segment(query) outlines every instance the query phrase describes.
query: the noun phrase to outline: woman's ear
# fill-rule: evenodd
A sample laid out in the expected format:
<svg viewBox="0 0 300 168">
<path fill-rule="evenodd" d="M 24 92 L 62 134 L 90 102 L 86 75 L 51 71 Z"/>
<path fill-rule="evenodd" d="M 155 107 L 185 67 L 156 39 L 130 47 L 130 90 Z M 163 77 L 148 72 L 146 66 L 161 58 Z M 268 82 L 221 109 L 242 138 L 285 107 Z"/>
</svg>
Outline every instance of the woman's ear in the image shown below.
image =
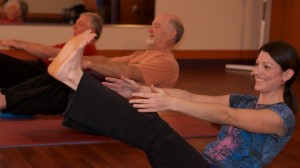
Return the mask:
<svg viewBox="0 0 300 168">
<path fill-rule="evenodd" d="M 284 72 L 284 76 L 283 77 L 284 81 L 288 81 L 291 77 L 292 79 L 292 77 L 294 74 L 294 70 L 293 69 L 289 69 Z"/>
</svg>

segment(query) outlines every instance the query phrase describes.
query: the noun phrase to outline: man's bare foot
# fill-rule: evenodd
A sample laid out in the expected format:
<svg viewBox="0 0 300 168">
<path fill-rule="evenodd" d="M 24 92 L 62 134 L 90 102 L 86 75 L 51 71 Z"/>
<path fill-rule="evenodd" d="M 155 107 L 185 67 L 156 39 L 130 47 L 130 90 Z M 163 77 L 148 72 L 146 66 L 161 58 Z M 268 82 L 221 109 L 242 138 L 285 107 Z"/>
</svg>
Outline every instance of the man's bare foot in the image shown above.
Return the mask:
<svg viewBox="0 0 300 168">
<path fill-rule="evenodd" d="M 91 33 L 91 30 L 88 30 L 83 33 L 73 37 L 68 41 L 57 56 L 49 66 L 48 69 L 48 73 L 55 78 L 68 86 L 73 89 L 76 90 L 80 80 L 83 74 L 83 71 L 80 64 L 82 55 L 85 47 L 96 35 L 95 33 Z"/>
</svg>

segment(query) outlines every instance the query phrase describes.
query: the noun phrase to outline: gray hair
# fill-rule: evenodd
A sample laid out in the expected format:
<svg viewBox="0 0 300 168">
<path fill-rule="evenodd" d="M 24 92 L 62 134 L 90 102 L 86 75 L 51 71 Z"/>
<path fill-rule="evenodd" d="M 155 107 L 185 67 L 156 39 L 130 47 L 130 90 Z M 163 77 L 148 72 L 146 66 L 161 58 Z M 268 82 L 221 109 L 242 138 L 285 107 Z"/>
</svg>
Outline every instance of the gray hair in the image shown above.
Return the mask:
<svg viewBox="0 0 300 168">
<path fill-rule="evenodd" d="M 80 14 L 83 15 L 87 16 L 91 18 L 91 23 L 90 23 L 93 28 L 94 28 L 95 32 L 96 35 L 95 40 L 98 40 L 100 37 L 102 32 L 103 26 L 103 22 L 102 18 L 99 14 L 92 12 L 85 12 Z"/>
<path fill-rule="evenodd" d="M 183 35 L 184 31 L 184 27 L 182 22 L 177 18 L 176 19 L 174 18 L 170 20 L 171 24 L 173 25 L 176 32 L 175 43 L 178 43 L 181 39 Z"/>
</svg>

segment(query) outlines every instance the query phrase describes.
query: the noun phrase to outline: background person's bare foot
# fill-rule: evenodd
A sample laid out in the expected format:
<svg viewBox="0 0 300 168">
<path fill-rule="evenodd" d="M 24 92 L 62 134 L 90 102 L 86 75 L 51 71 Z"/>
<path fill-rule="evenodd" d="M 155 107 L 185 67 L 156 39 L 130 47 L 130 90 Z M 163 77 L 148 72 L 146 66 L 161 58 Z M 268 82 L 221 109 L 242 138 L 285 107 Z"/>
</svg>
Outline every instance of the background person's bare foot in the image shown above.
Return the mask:
<svg viewBox="0 0 300 168">
<path fill-rule="evenodd" d="M 55 78 L 75 90 L 76 90 L 79 82 L 83 74 L 80 63 L 84 48 L 96 35 L 95 33 L 91 33 L 91 30 L 88 30 L 83 33 L 73 37 L 68 41 L 57 56 L 49 66 L 48 69 L 48 73 Z"/>
</svg>

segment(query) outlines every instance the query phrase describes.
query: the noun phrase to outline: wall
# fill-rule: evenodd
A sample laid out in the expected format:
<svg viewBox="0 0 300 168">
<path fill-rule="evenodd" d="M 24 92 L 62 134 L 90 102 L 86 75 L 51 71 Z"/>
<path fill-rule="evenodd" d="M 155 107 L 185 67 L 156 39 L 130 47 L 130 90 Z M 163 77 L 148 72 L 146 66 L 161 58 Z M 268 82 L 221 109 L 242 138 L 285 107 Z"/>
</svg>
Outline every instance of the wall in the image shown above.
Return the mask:
<svg viewBox="0 0 300 168">
<path fill-rule="evenodd" d="M 175 1 L 173 0 L 156 0 L 156 13 L 165 12 L 173 13 L 181 17 L 186 26 L 186 30 L 184 38 L 179 48 L 190 49 L 188 50 L 211 49 L 213 50 L 218 49 L 257 49 L 259 44 L 260 32 L 260 25 L 262 17 L 262 1 L 258 0 L 200 0 Z"/>
<path fill-rule="evenodd" d="M 69 8 L 76 4 L 83 4 L 83 0 L 61 0 L 57 1 L 49 0 L 26 0 L 26 1 L 29 5 L 29 12 L 32 13 L 63 13 L 63 9 L 65 8 Z"/>
<path fill-rule="evenodd" d="M 0 39 L 8 39 L 12 38 L 17 39 L 34 42 L 41 43 L 47 45 L 51 45 L 64 42 L 72 36 L 72 25 L 24 25 L 20 26 L 10 25 L 0 25 Z M 124 25 L 120 26 L 106 25 L 108 26 L 104 26 L 101 38 L 97 43 L 97 47 L 100 49 L 118 50 L 145 49 L 145 41 L 147 37 L 147 32 L 148 26 L 128 26 Z"/>
<path fill-rule="evenodd" d="M 262 1 L 256 0 L 189 0 L 185 1 L 173 0 L 156 0 L 156 14 L 163 12 L 173 13 L 179 16 L 184 22 L 186 31 L 183 39 L 176 47 L 177 50 L 197 51 L 206 50 L 255 50 L 259 47 L 262 12 L 263 5 Z M 54 44 L 58 42 L 62 42 L 72 36 L 71 25 L 30 25 L 18 26 L 0 25 L 0 39 L 15 38 L 49 44 Z M 147 36 L 147 32 L 148 26 L 133 26 L 129 25 L 117 26 L 107 26 L 104 27 L 102 38 L 97 42 L 97 47 L 102 50 L 120 50 L 143 49 L 145 40 Z M 268 39 L 268 27 L 267 27 L 265 41 Z M 267 26 L 269 23 L 269 16 L 267 19 Z"/>
<path fill-rule="evenodd" d="M 272 6 L 273 10 L 271 14 L 273 16 L 271 20 L 272 29 L 270 31 L 270 40 L 275 41 L 282 40 L 280 41 L 285 41 L 292 45 L 299 51 L 300 51 L 300 33 L 299 28 L 300 30 L 300 24 L 299 20 L 300 16 L 300 1 L 282 0 L 275 0 L 277 1 L 273 1 Z"/>
</svg>

